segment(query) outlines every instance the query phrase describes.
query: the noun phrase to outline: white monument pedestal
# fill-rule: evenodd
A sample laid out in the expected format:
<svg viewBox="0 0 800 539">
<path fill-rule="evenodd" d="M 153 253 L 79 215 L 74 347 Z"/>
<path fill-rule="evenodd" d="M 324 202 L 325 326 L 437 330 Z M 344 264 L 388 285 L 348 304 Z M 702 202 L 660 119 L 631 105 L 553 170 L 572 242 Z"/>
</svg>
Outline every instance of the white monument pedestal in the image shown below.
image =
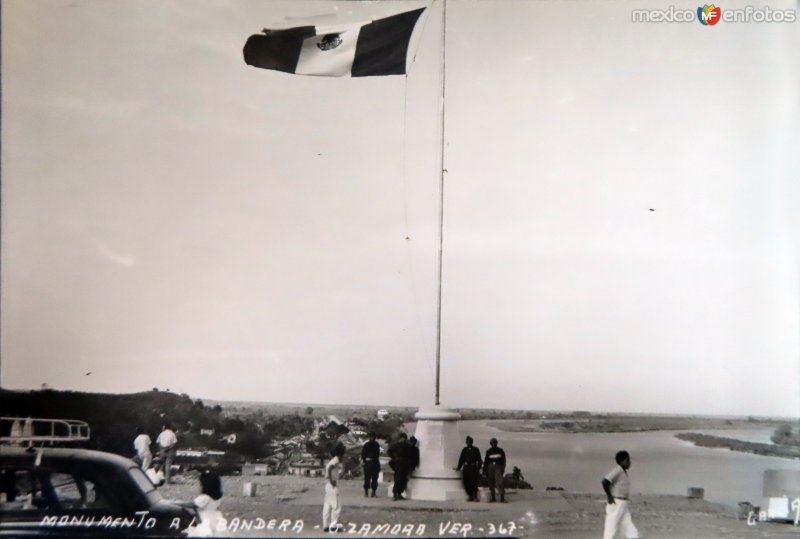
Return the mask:
<svg viewBox="0 0 800 539">
<path fill-rule="evenodd" d="M 425 500 L 438 501 L 461 500 L 466 498 L 463 486 L 461 472 L 455 471 L 463 444 L 458 429 L 459 412 L 444 408 L 421 408 L 415 415 L 417 422 L 415 437 L 419 440 L 420 464 L 410 478 L 405 495 L 412 500 Z"/>
</svg>

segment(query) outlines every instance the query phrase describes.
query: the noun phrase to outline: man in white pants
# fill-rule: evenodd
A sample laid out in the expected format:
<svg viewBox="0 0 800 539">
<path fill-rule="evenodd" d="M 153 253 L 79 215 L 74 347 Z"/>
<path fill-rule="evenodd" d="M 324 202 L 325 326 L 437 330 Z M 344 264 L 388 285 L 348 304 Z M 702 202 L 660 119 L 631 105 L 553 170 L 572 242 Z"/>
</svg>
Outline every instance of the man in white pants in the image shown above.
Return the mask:
<svg viewBox="0 0 800 539">
<path fill-rule="evenodd" d="M 164 464 L 165 483 L 171 483 L 171 471 L 172 463 L 176 455 L 176 448 L 178 439 L 169 422 L 166 422 L 162 428 L 162 431 L 157 438 L 156 442 L 159 448 L 159 456 Z"/>
<path fill-rule="evenodd" d="M 152 443 L 151 439 L 144 431 L 141 427 L 137 427 L 137 435 L 134 440 L 133 445 L 140 463 L 141 469 L 145 471 L 150 468 L 150 465 L 152 461 L 152 455 L 150 447 Z"/>
<path fill-rule="evenodd" d="M 617 464 L 602 480 L 602 485 L 607 497 L 606 514 L 603 539 L 616 539 L 620 531 L 626 539 L 640 538 L 637 528 L 633 523 L 629 507 L 630 484 L 627 471 L 631 465 L 631 459 L 629 453 L 623 450 L 618 452 L 615 457 Z"/>
<path fill-rule="evenodd" d="M 326 478 L 325 490 L 323 506 L 323 531 L 328 532 L 334 532 L 340 529 L 338 519 L 342 509 L 339 498 L 337 485 L 342 466 L 341 461 L 345 453 L 345 446 L 338 443 L 332 453 L 333 457 L 326 466 L 325 474 Z"/>
</svg>

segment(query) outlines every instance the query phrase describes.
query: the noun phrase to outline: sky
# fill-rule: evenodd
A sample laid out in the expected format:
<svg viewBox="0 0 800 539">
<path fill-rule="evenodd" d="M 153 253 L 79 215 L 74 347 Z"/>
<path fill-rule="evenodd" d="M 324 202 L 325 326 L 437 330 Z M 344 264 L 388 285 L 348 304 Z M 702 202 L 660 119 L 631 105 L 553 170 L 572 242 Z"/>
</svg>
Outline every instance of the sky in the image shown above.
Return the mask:
<svg viewBox="0 0 800 539">
<path fill-rule="evenodd" d="M 446 35 L 445 57 L 441 395 L 443 406 L 704 414 L 800 416 L 800 245 L 798 133 L 800 126 L 800 23 L 633 23 L 631 9 L 663 9 L 660 2 L 448 0 L 444 33 L 441 2 L 230 1 L 192 0 L 10 0 L 2 3 L 2 226 L 0 386 L 131 393 L 157 387 L 208 399 L 419 406 L 433 405 L 436 355 L 441 138 L 442 34 Z M 409 75 L 355 79 L 295 76 L 245 66 L 241 50 L 248 35 L 322 15 L 344 20 L 365 20 L 429 6 L 416 28 Z M 775 1 L 766 6 L 796 11 L 796 2 Z M 676 8 L 696 10 L 697 4 L 675 2 Z"/>
</svg>

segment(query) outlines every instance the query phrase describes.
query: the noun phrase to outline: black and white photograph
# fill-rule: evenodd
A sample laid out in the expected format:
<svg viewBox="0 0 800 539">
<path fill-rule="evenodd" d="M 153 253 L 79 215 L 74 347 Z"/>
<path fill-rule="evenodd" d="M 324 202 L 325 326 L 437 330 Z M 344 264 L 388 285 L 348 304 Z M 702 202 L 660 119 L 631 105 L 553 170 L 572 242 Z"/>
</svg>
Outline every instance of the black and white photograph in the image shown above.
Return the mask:
<svg viewBox="0 0 800 539">
<path fill-rule="evenodd" d="M 797 0 L 711 4 L 641 0 L 3 0 L 0 6 L 0 537 L 254 537 L 742 539 L 800 537 L 800 28 Z"/>
</svg>

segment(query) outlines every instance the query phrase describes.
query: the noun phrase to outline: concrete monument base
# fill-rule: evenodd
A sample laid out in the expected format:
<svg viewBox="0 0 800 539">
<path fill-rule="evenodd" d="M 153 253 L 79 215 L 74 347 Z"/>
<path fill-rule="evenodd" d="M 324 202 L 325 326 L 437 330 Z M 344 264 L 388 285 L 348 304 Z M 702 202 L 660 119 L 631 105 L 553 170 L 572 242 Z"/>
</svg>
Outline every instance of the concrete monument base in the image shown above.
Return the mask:
<svg viewBox="0 0 800 539">
<path fill-rule="evenodd" d="M 420 464 L 410 478 L 405 496 L 413 500 L 447 501 L 465 499 L 461 472 L 455 471 L 463 444 L 458 429 L 460 414 L 453 410 L 438 407 L 425 409 L 421 408 L 415 415 L 417 422 L 415 437 L 419 440 Z"/>
</svg>

